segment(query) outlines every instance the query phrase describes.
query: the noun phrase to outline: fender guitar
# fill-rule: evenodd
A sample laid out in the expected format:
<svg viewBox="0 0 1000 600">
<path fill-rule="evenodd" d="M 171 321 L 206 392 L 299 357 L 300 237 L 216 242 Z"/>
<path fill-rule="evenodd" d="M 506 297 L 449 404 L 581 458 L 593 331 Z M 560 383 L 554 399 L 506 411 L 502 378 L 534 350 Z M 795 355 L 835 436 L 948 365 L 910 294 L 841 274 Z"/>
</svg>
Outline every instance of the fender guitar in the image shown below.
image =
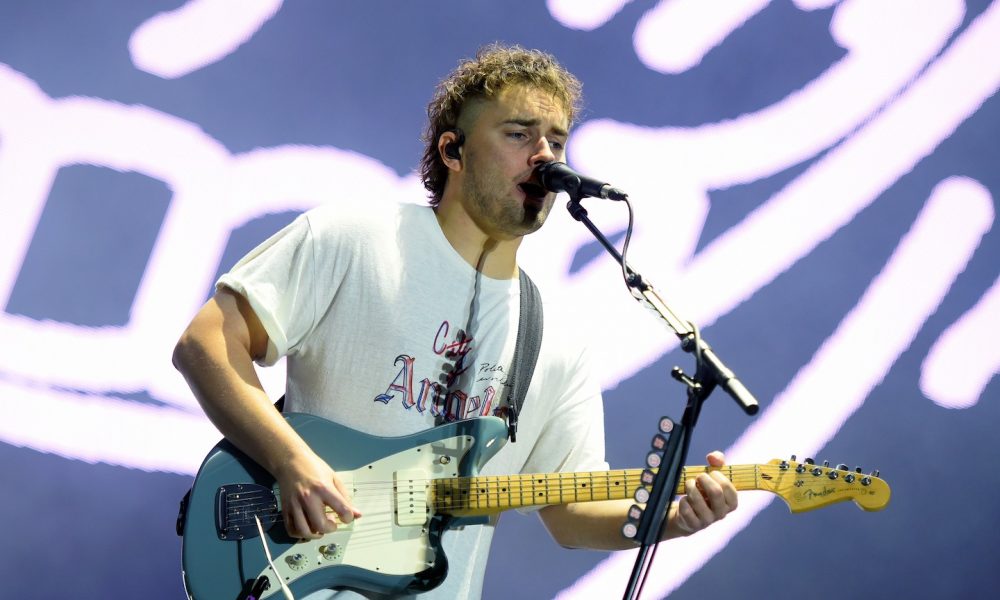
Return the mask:
<svg viewBox="0 0 1000 600">
<path fill-rule="evenodd" d="M 505 444 L 507 431 L 502 419 L 488 417 L 456 422 L 408 436 L 386 438 L 367 435 L 312 415 L 286 414 L 287 420 L 306 442 L 335 469 L 353 494 L 352 501 L 365 516 L 316 540 L 293 540 L 283 528 L 279 494 L 273 477 L 225 440 L 219 443 L 205 459 L 178 518 L 178 531 L 183 533 L 183 575 L 191 599 L 283 598 L 283 584 L 298 597 L 322 588 L 354 588 L 389 593 L 418 592 L 435 588 L 447 576 L 448 562 L 441 548 L 441 537 L 448 528 L 479 521 L 507 509 L 530 506 L 630 498 L 640 483 L 641 469 L 599 472 L 477 476 L 482 466 Z M 851 499 L 868 512 L 883 509 L 891 497 L 888 485 L 877 477 L 837 468 L 774 459 L 766 464 L 725 466 L 721 471 L 741 490 L 766 490 L 781 496 L 795 513 Z M 682 482 L 692 473 L 705 471 L 709 467 L 686 467 Z"/>
</svg>

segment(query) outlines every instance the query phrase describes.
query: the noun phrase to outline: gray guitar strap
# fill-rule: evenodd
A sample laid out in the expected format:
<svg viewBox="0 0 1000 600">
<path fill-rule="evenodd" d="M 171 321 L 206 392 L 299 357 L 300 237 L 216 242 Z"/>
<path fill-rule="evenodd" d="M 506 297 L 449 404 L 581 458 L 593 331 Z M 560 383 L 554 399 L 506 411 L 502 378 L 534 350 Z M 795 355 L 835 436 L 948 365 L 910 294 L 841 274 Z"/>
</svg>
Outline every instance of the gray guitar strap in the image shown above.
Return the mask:
<svg viewBox="0 0 1000 600">
<path fill-rule="evenodd" d="M 520 313 L 517 334 L 509 379 L 512 383 L 509 390 L 507 415 L 508 435 L 511 442 L 516 442 L 516 434 L 518 417 L 523 405 L 535 368 L 541 343 L 543 330 L 543 312 L 541 299 L 538 289 L 522 268 L 520 274 Z"/>
</svg>

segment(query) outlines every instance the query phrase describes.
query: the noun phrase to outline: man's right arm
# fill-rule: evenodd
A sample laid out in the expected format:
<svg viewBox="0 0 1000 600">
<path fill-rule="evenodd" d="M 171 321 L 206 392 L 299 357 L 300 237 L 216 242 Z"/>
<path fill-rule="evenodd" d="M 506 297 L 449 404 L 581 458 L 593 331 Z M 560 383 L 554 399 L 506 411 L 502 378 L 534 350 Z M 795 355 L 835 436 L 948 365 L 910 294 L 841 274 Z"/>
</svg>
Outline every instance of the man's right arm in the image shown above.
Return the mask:
<svg viewBox="0 0 1000 600">
<path fill-rule="evenodd" d="M 335 528 L 334 522 L 326 516 L 326 506 L 332 508 L 345 523 L 361 515 L 350 504 L 346 490 L 337 475 L 322 458 L 315 454 L 273 407 L 258 378 L 252 362 L 266 353 L 268 338 L 265 330 L 246 299 L 234 292 L 222 288 L 201 308 L 182 335 L 174 350 L 173 363 L 182 374 L 209 418 L 229 440 L 274 476 L 280 487 L 286 529 L 295 537 L 314 538 Z"/>
</svg>

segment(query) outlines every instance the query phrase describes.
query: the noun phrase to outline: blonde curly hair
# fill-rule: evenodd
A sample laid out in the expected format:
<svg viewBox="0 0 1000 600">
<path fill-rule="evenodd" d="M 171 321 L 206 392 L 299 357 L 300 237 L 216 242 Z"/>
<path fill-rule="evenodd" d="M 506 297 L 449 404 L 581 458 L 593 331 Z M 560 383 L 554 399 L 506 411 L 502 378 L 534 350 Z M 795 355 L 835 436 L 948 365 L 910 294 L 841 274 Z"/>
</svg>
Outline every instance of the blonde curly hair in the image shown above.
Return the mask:
<svg viewBox="0 0 1000 600">
<path fill-rule="evenodd" d="M 519 46 L 506 46 L 495 43 L 481 48 L 474 59 L 463 59 L 452 73 L 438 84 L 434 95 L 427 108 L 428 122 L 423 138 L 426 144 L 420 167 L 421 178 L 424 186 L 430 193 L 430 205 L 435 206 L 440 202 L 449 171 L 438 152 L 438 141 L 444 132 L 457 129 L 459 119 L 470 100 L 495 99 L 506 87 L 524 84 L 549 92 L 563 104 L 570 126 L 579 111 L 582 87 L 578 79 L 566 70 L 549 54 L 536 50 L 527 50 Z"/>
</svg>

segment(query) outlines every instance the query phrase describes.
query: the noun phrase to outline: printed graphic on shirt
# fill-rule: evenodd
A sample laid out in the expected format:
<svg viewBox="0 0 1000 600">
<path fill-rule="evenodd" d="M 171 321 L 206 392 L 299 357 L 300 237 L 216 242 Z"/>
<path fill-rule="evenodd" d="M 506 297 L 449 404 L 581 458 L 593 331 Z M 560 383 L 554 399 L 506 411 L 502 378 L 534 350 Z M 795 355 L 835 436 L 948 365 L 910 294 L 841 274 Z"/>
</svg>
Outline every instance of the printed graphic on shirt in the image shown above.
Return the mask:
<svg viewBox="0 0 1000 600">
<path fill-rule="evenodd" d="M 417 370 L 426 365 L 418 365 L 415 358 L 407 354 L 399 354 L 392 363 L 400 368 L 384 392 L 373 399 L 387 406 L 394 400 L 399 400 L 402 407 L 408 410 L 414 409 L 421 414 L 429 411 L 432 416 L 447 422 L 488 415 L 504 416 L 505 408 L 501 404 L 502 391 L 509 386 L 506 369 L 502 364 L 486 361 L 473 365 L 474 338 L 461 328 L 456 328 L 453 335 L 448 321 L 442 321 L 433 340 L 432 348 L 435 355 L 442 357 L 443 361 L 436 369 L 432 368 L 430 373 L 437 375 L 436 379 L 426 376 L 416 382 Z"/>
</svg>

